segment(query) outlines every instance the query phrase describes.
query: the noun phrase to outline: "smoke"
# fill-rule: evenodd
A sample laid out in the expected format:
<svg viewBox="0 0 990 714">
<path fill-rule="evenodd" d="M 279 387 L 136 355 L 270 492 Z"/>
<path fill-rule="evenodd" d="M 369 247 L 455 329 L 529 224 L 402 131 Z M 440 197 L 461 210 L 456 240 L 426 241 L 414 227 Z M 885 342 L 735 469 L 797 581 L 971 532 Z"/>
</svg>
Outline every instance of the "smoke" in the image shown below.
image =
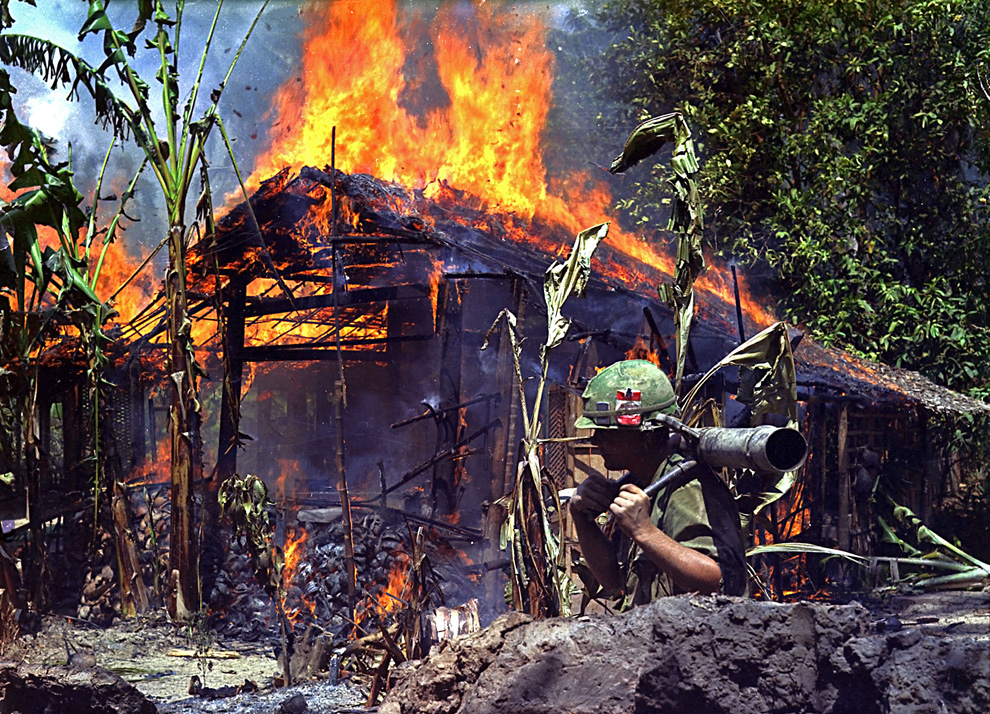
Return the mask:
<svg viewBox="0 0 990 714">
<path fill-rule="evenodd" d="M 219 108 L 233 147 L 234 159 L 245 173 L 249 173 L 256 154 L 264 147 L 268 97 L 285 81 L 298 61 L 299 2 L 277 1 L 270 3 L 242 54 L 227 85 Z M 68 96 L 67 88 L 52 88 L 21 70 L 11 69 L 12 80 L 18 89 L 14 105 L 22 121 L 38 129 L 55 142 L 58 160 L 67 160 L 70 148 L 76 183 L 89 206 L 103 162 L 113 138 L 98 122 L 92 98 L 81 88 L 77 101 Z M 44 38 L 98 67 L 105 57 L 100 36 L 90 35 L 81 43 L 76 35 L 86 19 L 88 4 L 73 0 L 46 0 L 34 7 L 20 2 L 10 5 L 15 21 L 9 32 Z M 219 87 L 241 43 L 262 4 L 261 0 L 224 2 L 204 71 L 193 117 L 198 119 L 209 104 L 211 91 Z M 186 2 L 179 47 L 180 109 L 184 108 L 197 74 L 202 51 L 217 7 L 215 0 Z M 145 169 L 127 213 L 141 221 L 126 235 L 130 249 L 143 254 L 159 242 L 167 226 L 162 203 L 161 190 L 151 171 Z M 150 102 L 158 131 L 165 132 L 157 75 L 159 67 L 157 52 L 144 49 L 144 39 L 154 31 L 150 26 L 139 40 L 136 55 L 127 59 L 150 88 Z M 104 194 L 123 190 L 140 164 L 142 153 L 130 140 L 114 150 L 104 181 Z M 220 197 L 234 190 L 238 183 L 230 155 L 216 131 L 207 148 L 214 197 Z M 112 3 L 107 11 L 116 28 L 130 30 L 136 16 L 135 3 Z M 132 107 L 129 92 L 117 83 L 114 91 Z M 196 183 L 190 201 L 195 201 L 200 191 Z"/>
</svg>

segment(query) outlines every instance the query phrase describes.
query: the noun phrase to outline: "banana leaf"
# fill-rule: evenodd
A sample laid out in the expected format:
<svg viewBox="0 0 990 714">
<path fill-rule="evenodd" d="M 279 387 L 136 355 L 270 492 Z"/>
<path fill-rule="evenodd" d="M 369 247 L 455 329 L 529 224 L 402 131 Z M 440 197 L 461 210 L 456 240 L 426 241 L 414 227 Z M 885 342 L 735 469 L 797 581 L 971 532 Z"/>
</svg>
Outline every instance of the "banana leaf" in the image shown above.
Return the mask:
<svg viewBox="0 0 990 714">
<path fill-rule="evenodd" d="M 685 421 L 689 420 L 696 408 L 692 406 L 705 383 L 720 370 L 729 366 L 737 366 L 740 370 L 740 383 L 747 382 L 749 391 L 740 387 L 740 401 L 747 400 L 752 409 L 751 424 L 758 424 L 760 417 L 767 413 L 779 414 L 787 418 L 787 426 L 796 427 L 798 422 L 798 411 L 795 368 L 786 325 L 778 321 L 734 349 L 707 372 L 684 399 L 686 407 Z M 797 471 L 791 471 L 778 476 L 763 475 L 761 489 L 752 505 L 742 509 L 754 516 L 786 494 L 797 479 Z"/>
<path fill-rule="evenodd" d="M 552 517 L 551 506 L 544 497 L 544 490 L 551 491 L 553 512 L 561 513 L 561 506 L 556 488 L 547 483 L 540 460 L 540 406 L 545 391 L 550 354 L 563 341 L 571 323 L 562 314 L 563 304 L 573 295 L 583 295 L 590 275 L 590 258 L 608 232 L 608 223 L 603 223 L 584 230 L 577 235 L 570 254 L 564 262 L 551 265 L 545 274 L 544 293 L 547 309 L 547 336 L 540 348 L 541 371 L 533 404 L 527 403 L 521 366 L 522 340 L 517 333 L 516 317 L 508 310 L 502 311 L 486 334 L 482 349 L 486 348 L 495 329 L 504 321 L 511 344 L 524 428 L 523 459 L 518 466 L 511 493 L 498 502 L 506 506 L 506 517 L 500 532 L 500 547 L 509 554 L 509 581 L 507 585 L 507 600 L 514 609 L 525 609 L 537 616 L 569 615 L 574 584 L 566 572 L 565 555 Z"/>
<path fill-rule="evenodd" d="M 958 546 L 944 538 L 924 524 L 921 519 L 908 508 L 897 504 L 887 496 L 887 502 L 892 506 L 894 519 L 902 526 L 907 529 L 912 530 L 919 545 L 926 543 L 942 549 L 974 568 L 983 572 L 985 576 L 990 576 L 990 565 L 980 560 L 968 553 Z M 877 517 L 884 531 L 884 540 L 898 545 L 914 555 L 923 552 L 909 543 L 895 532 L 882 518 Z"/>
<path fill-rule="evenodd" d="M 676 112 L 646 120 L 636 127 L 627 139 L 622 152 L 613 161 L 609 170 L 612 174 L 622 172 L 659 151 L 666 143 L 673 142 L 673 153 L 670 163 L 673 176 L 668 182 L 675 193 L 668 228 L 679 235 L 673 283 L 658 286 L 658 293 L 674 311 L 676 334 L 676 358 L 675 391 L 680 392 L 694 311 L 693 285 L 696 279 L 705 269 L 705 261 L 702 249 L 703 220 L 701 202 L 695 177 L 699 170 L 690 130 L 681 114 Z"/>
<path fill-rule="evenodd" d="M 547 310 L 548 332 L 546 340 L 541 350 L 541 361 L 545 358 L 547 351 L 556 347 L 563 341 L 570 326 L 570 320 L 562 316 L 561 311 L 565 301 L 575 294 L 583 297 L 591 272 L 590 259 L 601 241 L 607 236 L 609 224 L 603 223 L 579 232 L 566 262 L 552 264 L 545 273 L 544 294 Z"/>
</svg>

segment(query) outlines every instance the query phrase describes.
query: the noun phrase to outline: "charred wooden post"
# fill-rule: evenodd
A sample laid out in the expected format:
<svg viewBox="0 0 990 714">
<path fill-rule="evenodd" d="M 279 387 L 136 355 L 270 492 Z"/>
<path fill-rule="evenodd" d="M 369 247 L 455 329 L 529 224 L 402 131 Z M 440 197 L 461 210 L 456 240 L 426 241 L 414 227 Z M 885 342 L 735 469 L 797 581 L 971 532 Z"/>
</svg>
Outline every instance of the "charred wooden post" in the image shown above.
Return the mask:
<svg viewBox="0 0 990 714">
<path fill-rule="evenodd" d="M 844 404 L 840 407 L 837 439 L 838 473 L 838 547 L 843 550 L 848 550 L 850 546 L 850 500 L 847 439 L 848 433 L 848 406 Z"/>
<path fill-rule="evenodd" d="M 731 270 L 734 292 L 735 307 L 739 340 L 740 344 L 744 343 L 746 339 L 740 295 L 736 266 L 732 264 Z"/>
<path fill-rule="evenodd" d="M 356 604 L 357 574 L 354 556 L 353 527 L 345 464 L 344 412 L 347 405 L 347 397 L 343 357 L 341 350 L 340 299 L 342 294 L 346 289 L 346 282 L 342 262 L 338 254 L 338 247 L 336 243 L 338 206 L 335 176 L 336 172 L 335 159 L 336 127 L 333 126 L 331 136 L 331 213 L 330 236 L 332 247 L 332 268 L 333 288 L 332 292 L 335 350 L 337 359 L 338 375 L 335 384 L 335 398 L 334 409 L 337 444 L 335 461 L 338 481 L 338 492 L 341 502 L 345 540 L 345 565 L 347 572 L 347 590 L 349 614 L 351 621 L 356 621 Z"/>
<path fill-rule="evenodd" d="M 223 562 L 223 554 L 218 493 L 221 484 L 237 472 L 237 451 L 240 445 L 240 409 L 243 373 L 244 317 L 247 283 L 245 279 L 232 278 L 228 286 L 225 307 L 222 293 L 216 296 L 223 357 L 223 373 L 217 455 L 217 461 L 213 472 L 204 484 L 202 517 L 203 545 L 201 566 L 203 590 L 210 597 Z"/>
<path fill-rule="evenodd" d="M 457 280 L 443 279 L 441 283 L 443 302 L 438 299 L 438 313 L 442 310 L 440 383 L 442 403 L 458 404 L 464 401 L 461 392 L 461 377 L 463 350 L 462 338 L 463 320 L 461 286 Z M 456 466 L 454 460 L 447 459 L 435 464 L 431 483 L 432 497 L 432 508 L 443 513 L 453 513 L 456 509 Z M 438 427 L 436 453 L 444 452 L 462 440 L 463 429 L 461 413 L 444 413 L 436 422 Z M 444 504 L 441 509 L 439 497 L 442 493 Z"/>
<path fill-rule="evenodd" d="M 237 472 L 237 450 L 239 443 L 241 390 L 243 375 L 243 364 L 245 304 L 247 283 L 241 280 L 232 282 L 228 288 L 228 302 L 226 312 L 221 318 L 225 326 L 224 355 L 224 381 L 222 390 L 218 446 L 218 455 L 214 481 L 218 484 Z"/>
<path fill-rule="evenodd" d="M 339 380 L 335 384 L 335 421 L 337 437 L 336 462 L 338 481 L 338 493 L 340 498 L 344 525 L 345 545 L 345 563 L 347 574 L 348 602 L 351 620 L 355 622 L 356 590 L 357 578 L 354 555 L 353 526 L 346 474 L 344 453 L 343 412 L 342 396 L 343 392 L 343 384 Z"/>
</svg>

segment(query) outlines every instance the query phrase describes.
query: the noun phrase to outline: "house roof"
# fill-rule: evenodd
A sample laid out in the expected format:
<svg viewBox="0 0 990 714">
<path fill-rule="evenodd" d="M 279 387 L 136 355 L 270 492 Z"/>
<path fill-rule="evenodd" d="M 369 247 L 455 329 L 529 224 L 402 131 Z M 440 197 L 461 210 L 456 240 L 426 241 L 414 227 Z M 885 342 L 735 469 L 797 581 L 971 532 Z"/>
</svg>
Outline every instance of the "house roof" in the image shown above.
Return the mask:
<svg viewBox="0 0 990 714">
<path fill-rule="evenodd" d="M 212 257 L 216 257 L 222 273 L 256 277 L 278 272 L 305 276 L 330 271 L 334 246 L 347 243 L 410 245 L 445 250 L 445 268 L 485 274 L 508 274 L 528 280 L 537 295 L 542 293 L 543 276 L 551 260 L 566 255 L 576 231 L 488 211 L 472 197 L 441 184 L 429 195 L 368 176 L 306 167 L 297 174 L 284 171 L 265 182 L 251 198 L 253 217 L 242 202 L 219 222 L 216 238 L 201 242 L 190 251 L 191 277 L 209 291 Z M 813 390 L 819 398 L 848 401 L 863 406 L 920 407 L 942 413 L 990 412 L 990 405 L 942 387 L 916 372 L 889 367 L 802 339 L 794 351 L 799 386 Z M 625 298 L 641 307 L 648 305 L 670 323 L 670 311 L 659 300 L 655 286 L 670 279 L 665 269 L 619 249 L 606 240 L 595 254 L 589 294 Z M 698 339 L 715 339 L 727 352 L 737 343 L 736 307 L 724 290 L 696 291 Z M 749 335 L 769 324 L 768 314 L 747 314 Z M 340 235 L 329 238 L 329 207 L 335 201 Z"/>
</svg>

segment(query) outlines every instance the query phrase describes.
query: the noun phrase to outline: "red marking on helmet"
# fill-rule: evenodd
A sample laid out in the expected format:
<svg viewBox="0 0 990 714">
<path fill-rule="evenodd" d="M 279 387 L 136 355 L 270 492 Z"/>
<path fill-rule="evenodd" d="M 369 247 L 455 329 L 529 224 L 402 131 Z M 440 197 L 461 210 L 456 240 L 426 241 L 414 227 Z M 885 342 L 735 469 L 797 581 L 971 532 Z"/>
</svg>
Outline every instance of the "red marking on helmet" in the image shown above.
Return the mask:
<svg viewBox="0 0 990 714">
<path fill-rule="evenodd" d="M 620 410 L 624 408 L 638 408 L 642 406 L 641 395 L 641 390 L 633 390 L 630 386 L 624 390 L 618 390 L 616 397 L 616 410 Z M 642 420 L 642 415 L 638 413 L 637 414 L 617 415 L 616 419 L 618 424 L 626 426 L 637 426 L 641 424 Z"/>
</svg>

